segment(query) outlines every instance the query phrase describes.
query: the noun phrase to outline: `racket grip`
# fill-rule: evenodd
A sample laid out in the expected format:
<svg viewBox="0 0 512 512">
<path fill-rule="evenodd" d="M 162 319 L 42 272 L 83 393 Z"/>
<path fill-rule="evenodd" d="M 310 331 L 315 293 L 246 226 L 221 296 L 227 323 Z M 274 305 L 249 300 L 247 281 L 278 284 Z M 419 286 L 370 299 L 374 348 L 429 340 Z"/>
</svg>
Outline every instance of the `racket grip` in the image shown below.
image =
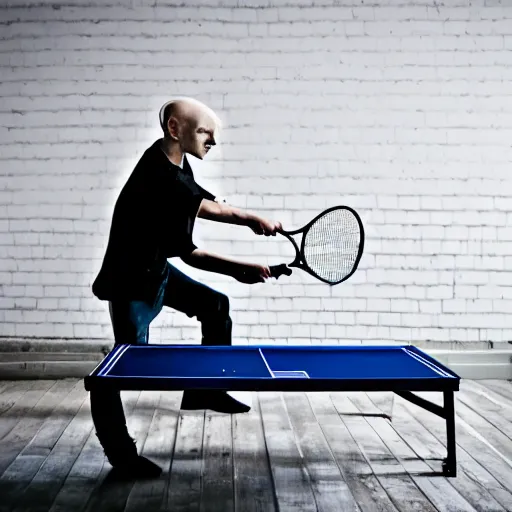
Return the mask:
<svg viewBox="0 0 512 512">
<path fill-rule="evenodd" d="M 271 273 L 271 276 L 277 279 L 283 274 L 288 275 L 288 276 L 292 274 L 292 270 L 285 264 L 281 264 L 279 265 L 273 265 L 269 266 L 269 269 Z"/>
</svg>

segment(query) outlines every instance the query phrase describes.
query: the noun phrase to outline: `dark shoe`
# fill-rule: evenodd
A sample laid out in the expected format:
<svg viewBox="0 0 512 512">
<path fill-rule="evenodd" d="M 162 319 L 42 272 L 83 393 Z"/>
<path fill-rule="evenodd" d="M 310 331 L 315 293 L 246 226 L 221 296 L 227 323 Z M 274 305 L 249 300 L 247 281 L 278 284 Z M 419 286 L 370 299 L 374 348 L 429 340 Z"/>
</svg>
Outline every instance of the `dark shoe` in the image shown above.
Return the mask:
<svg viewBox="0 0 512 512">
<path fill-rule="evenodd" d="M 123 433 L 118 436 L 115 443 L 111 437 L 106 450 L 104 446 L 105 455 L 113 467 L 114 476 L 121 479 L 154 478 L 158 477 L 161 473 L 162 469 L 148 459 L 142 456 L 137 454 L 136 443 L 127 433 Z M 99 440 L 101 438 L 96 434 Z"/>
<path fill-rule="evenodd" d="M 186 390 L 183 395 L 181 409 L 186 410 L 209 409 L 218 412 L 230 414 L 245 413 L 250 411 L 250 407 L 243 403 L 235 399 L 225 392 L 219 391 L 206 391 Z"/>
<path fill-rule="evenodd" d="M 127 459 L 124 461 L 118 461 L 114 467 L 115 472 L 117 477 L 124 479 L 150 479 L 159 477 L 162 471 L 160 467 L 148 459 L 143 456 L 139 455 L 132 459 Z"/>
<path fill-rule="evenodd" d="M 213 394 L 209 391 L 191 390 L 185 390 L 183 393 L 182 400 L 180 408 L 184 410 L 192 410 L 205 409 L 210 396 Z"/>
<path fill-rule="evenodd" d="M 211 402 L 208 407 L 208 408 L 217 412 L 232 414 L 245 413 L 249 412 L 251 408 L 247 405 L 237 400 L 228 394 L 224 392 L 219 392 Z"/>
</svg>

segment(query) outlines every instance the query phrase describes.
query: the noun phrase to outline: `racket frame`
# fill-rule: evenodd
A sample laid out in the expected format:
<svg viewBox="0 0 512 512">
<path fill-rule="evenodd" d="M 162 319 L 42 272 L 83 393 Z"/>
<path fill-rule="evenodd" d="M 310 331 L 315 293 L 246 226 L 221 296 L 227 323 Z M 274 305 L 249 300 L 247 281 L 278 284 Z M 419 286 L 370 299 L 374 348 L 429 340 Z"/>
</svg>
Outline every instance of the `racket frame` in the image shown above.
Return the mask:
<svg viewBox="0 0 512 512">
<path fill-rule="evenodd" d="M 353 275 L 358 266 L 364 249 L 365 235 L 363 224 L 357 212 L 349 206 L 333 206 L 323 211 L 301 228 L 292 231 L 288 231 L 281 229 L 277 229 L 277 232 L 281 234 L 291 241 L 296 251 L 296 256 L 292 263 L 285 265 L 288 267 L 295 267 L 303 270 L 321 281 L 331 285 L 336 285 L 346 280 Z M 346 210 L 352 213 L 358 223 L 360 231 L 360 242 L 356 259 L 351 272 L 341 279 L 335 282 L 327 280 L 318 275 L 314 270 L 309 267 L 304 257 L 304 250 L 305 240 L 307 233 L 313 224 L 320 218 L 335 210 Z M 292 236 L 303 232 L 302 239 L 299 246 Z"/>
</svg>

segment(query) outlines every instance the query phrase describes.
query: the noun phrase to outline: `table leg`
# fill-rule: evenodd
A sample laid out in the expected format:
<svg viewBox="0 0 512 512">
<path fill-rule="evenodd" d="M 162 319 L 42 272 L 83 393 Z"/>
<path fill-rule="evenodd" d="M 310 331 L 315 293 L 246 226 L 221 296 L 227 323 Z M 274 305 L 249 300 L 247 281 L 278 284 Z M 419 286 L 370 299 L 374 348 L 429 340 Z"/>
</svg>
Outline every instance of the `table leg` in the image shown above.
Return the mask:
<svg viewBox="0 0 512 512">
<path fill-rule="evenodd" d="M 395 393 L 412 403 L 421 407 L 446 420 L 447 434 L 447 456 L 442 465 L 443 472 L 446 476 L 455 477 L 457 472 L 456 459 L 455 426 L 454 395 L 453 391 L 443 391 L 444 401 L 443 407 L 422 398 L 409 391 L 395 391 Z"/>
<path fill-rule="evenodd" d="M 443 471 L 446 476 L 455 477 L 457 473 L 456 452 L 455 429 L 454 391 L 444 391 L 444 409 L 446 421 L 447 433 L 447 457 L 443 463 Z"/>
</svg>

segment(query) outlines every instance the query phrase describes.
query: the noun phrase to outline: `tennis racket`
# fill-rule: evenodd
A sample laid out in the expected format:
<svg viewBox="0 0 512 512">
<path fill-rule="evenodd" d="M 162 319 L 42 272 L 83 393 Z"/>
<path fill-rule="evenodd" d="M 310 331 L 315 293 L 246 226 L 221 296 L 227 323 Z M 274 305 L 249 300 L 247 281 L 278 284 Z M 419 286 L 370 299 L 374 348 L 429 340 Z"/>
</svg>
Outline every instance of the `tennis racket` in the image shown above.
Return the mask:
<svg viewBox="0 0 512 512">
<path fill-rule="evenodd" d="M 282 274 L 291 275 L 292 271 L 291 267 L 300 268 L 319 280 L 332 285 L 338 284 L 349 278 L 357 268 L 363 252 L 364 244 L 364 230 L 362 222 L 359 216 L 352 208 L 345 206 L 336 206 L 325 210 L 303 227 L 294 231 L 276 230 L 291 241 L 296 251 L 295 259 L 291 263 L 269 266 L 272 277 L 279 278 Z M 302 233 L 302 239 L 299 247 L 293 236 Z"/>
</svg>

